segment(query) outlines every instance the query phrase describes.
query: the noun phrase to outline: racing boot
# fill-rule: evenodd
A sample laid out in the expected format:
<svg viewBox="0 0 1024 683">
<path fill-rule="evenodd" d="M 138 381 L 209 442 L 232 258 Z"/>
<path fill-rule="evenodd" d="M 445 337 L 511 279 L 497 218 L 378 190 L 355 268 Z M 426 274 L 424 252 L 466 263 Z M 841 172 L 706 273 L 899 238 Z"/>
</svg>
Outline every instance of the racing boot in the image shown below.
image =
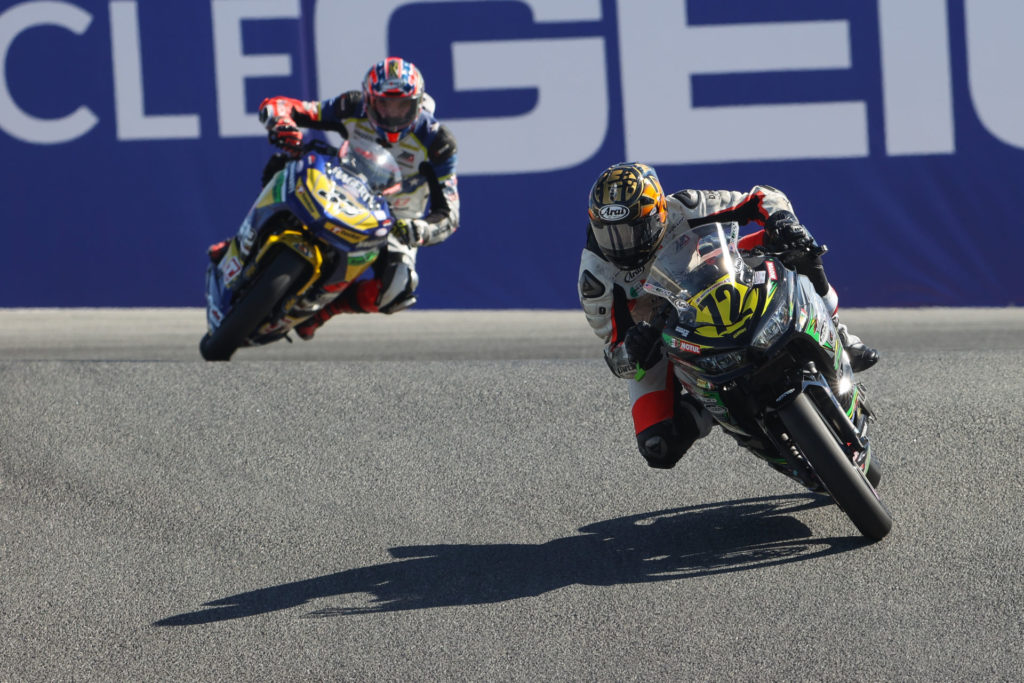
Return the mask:
<svg viewBox="0 0 1024 683">
<path fill-rule="evenodd" d="M 329 312 L 325 307 L 294 328 L 297 335 L 304 340 L 312 340 L 316 330 L 326 322 L 333 314 Z"/>
<path fill-rule="evenodd" d="M 366 313 L 379 312 L 378 302 L 380 293 L 380 280 L 373 279 L 354 282 L 340 297 L 294 328 L 297 335 L 304 340 L 312 340 L 316 330 L 332 317 L 340 313 Z"/>
<path fill-rule="evenodd" d="M 230 244 L 230 239 L 210 245 L 208 248 L 208 255 L 212 263 L 216 264 L 220 262 L 227 250 Z"/>
<path fill-rule="evenodd" d="M 875 365 L 879 359 L 879 354 L 877 350 L 864 344 L 858 336 L 850 334 L 846 325 L 840 322 L 838 314 L 838 295 L 834 288 L 826 283 L 827 293 L 822 296 L 824 303 L 832 313 L 832 319 L 837 329 L 841 343 L 849 358 L 852 371 L 856 373 L 864 371 Z"/>
<path fill-rule="evenodd" d="M 864 344 L 858 336 L 850 334 L 846 325 L 839 322 L 838 317 L 834 317 L 833 321 L 836 325 L 840 340 L 849 358 L 853 373 L 858 373 L 868 369 L 875 365 L 879 359 L 879 354 L 877 350 Z"/>
</svg>

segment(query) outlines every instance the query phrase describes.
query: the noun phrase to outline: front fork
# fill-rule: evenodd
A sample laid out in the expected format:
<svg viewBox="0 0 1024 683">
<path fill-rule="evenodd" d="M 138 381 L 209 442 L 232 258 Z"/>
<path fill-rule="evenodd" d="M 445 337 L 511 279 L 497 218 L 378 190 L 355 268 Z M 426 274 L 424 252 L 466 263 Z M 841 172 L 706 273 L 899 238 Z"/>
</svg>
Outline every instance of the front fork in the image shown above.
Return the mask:
<svg viewBox="0 0 1024 683">
<path fill-rule="evenodd" d="M 321 276 L 324 260 L 323 253 L 319 246 L 312 242 L 301 232 L 290 230 L 285 230 L 280 232 L 269 235 L 255 257 L 244 271 L 246 279 L 253 277 L 263 259 L 273 250 L 278 247 L 284 247 L 290 249 L 299 255 L 311 265 L 311 271 L 309 277 L 293 295 L 299 297 L 307 291 Z"/>
<path fill-rule="evenodd" d="M 816 368 L 813 363 L 809 363 L 799 378 L 797 385 L 782 392 L 768 408 L 760 425 L 798 477 L 812 481 L 817 479 L 803 455 L 794 448 L 777 413 L 779 409 L 789 404 L 802 392 L 808 395 L 835 436 L 838 443 L 846 455 L 857 468 L 866 473 L 870 465 L 871 451 L 867 431 L 867 424 L 872 415 L 864 401 L 862 385 L 852 383 L 852 374 L 848 388 L 843 382 L 846 393 L 842 395 L 843 402 L 836 396 L 829 383 Z"/>
<path fill-rule="evenodd" d="M 307 278 L 296 291 L 292 292 L 282 307 L 285 312 L 293 307 L 298 298 L 308 291 L 321 276 L 325 258 L 320 247 L 311 241 L 302 232 L 286 229 L 268 235 L 258 252 L 244 264 L 240 253 L 237 239 L 232 239 L 226 252 L 219 262 L 208 267 L 206 280 L 208 323 L 211 330 L 218 326 L 237 299 L 237 294 L 245 289 L 247 283 L 251 283 L 261 268 L 261 264 L 268 255 L 280 248 L 286 248 L 296 253 L 309 263 L 310 271 Z M 289 319 L 286 323 L 293 324 L 299 321 Z"/>
</svg>

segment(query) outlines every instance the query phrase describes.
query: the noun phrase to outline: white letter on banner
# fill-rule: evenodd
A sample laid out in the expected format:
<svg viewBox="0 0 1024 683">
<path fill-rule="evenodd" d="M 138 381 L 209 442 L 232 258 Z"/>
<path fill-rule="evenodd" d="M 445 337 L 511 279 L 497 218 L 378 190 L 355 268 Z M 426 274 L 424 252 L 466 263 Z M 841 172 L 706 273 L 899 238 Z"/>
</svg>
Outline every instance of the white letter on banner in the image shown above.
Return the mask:
<svg viewBox="0 0 1024 683">
<path fill-rule="evenodd" d="M 256 113 L 250 114 L 246 112 L 245 77 L 262 76 L 289 76 L 292 72 L 290 54 L 247 55 L 243 53 L 241 24 L 243 19 L 297 18 L 301 16 L 300 0 L 213 0 L 212 7 L 219 129 L 221 137 L 236 137 L 259 136 L 264 134 Z M 335 33 L 335 42 L 339 34 Z"/>
<path fill-rule="evenodd" d="M 11 136 L 28 143 L 53 144 L 68 142 L 82 136 L 96 125 L 99 119 L 90 109 L 83 105 L 67 116 L 53 119 L 41 119 L 24 112 L 14 101 L 7 85 L 6 75 L 7 57 L 10 46 L 20 33 L 37 26 L 54 25 L 68 30 L 77 35 L 83 34 L 92 21 L 92 16 L 75 5 L 65 2 L 45 1 L 41 2 L 27 2 L 11 7 L 0 14 L 0 127 Z"/>
<path fill-rule="evenodd" d="M 878 0 L 879 33 L 881 56 L 886 150 L 889 155 L 950 154 L 955 152 L 953 104 L 946 0 Z"/>
<path fill-rule="evenodd" d="M 539 172 L 571 167 L 585 161 L 595 154 L 603 142 L 608 129 L 607 80 L 604 65 L 604 41 L 600 38 L 563 38 L 509 41 L 461 42 L 452 44 L 455 90 L 478 90 L 537 87 L 538 91 L 537 105 L 531 111 L 517 116 L 452 119 L 447 121 L 459 144 L 459 173 L 491 174 Z M 568 78 L 564 65 L 574 65 Z"/>
<path fill-rule="evenodd" d="M 200 137 L 199 115 L 190 114 L 146 116 L 144 104 L 144 90 L 138 24 L 137 3 L 133 0 L 115 0 L 109 3 L 112 53 L 114 72 L 114 86 L 117 136 L 118 140 L 167 139 L 192 139 Z"/>
<path fill-rule="evenodd" d="M 1024 66 L 1024 45 L 1020 37 L 1020 29 L 1024 22 L 1024 2 L 1001 2 L 965 0 L 965 25 L 969 87 L 974 107 L 981 122 L 992 135 L 1006 144 L 1024 149 L 1024 76 L 1020 73 Z"/>
<path fill-rule="evenodd" d="M 632 2 L 617 0 L 627 158 L 644 160 L 651 163 L 683 164 L 737 161 L 859 157 L 868 156 L 866 104 L 860 101 L 820 103 L 693 107 L 690 78 L 697 74 L 718 74 L 849 68 L 851 64 L 848 21 L 773 22 L 689 27 L 685 0 L 647 0 L 643 12 L 636 12 Z"/>
<path fill-rule="evenodd" d="M 439 117 L 453 131 L 459 146 L 459 175 L 534 172 L 570 167 L 588 159 L 603 143 L 608 127 L 608 101 L 604 46 L 602 38 L 570 38 L 494 41 L 462 41 L 452 44 L 454 88 L 461 90 L 490 90 L 508 88 L 536 88 L 539 92 L 537 106 L 529 112 L 514 116 L 450 119 L 444 116 L 444 102 L 437 102 Z M 320 98 L 327 98 L 358 87 L 369 65 L 389 55 L 388 30 L 391 15 L 399 8 L 413 3 L 406 0 L 381 0 L 356 6 L 344 0 L 318 0 L 314 19 Z M 535 22 L 598 21 L 602 16 L 600 0 L 522 0 L 532 11 Z M 361 30 L 347 32 L 344 41 L 338 41 L 338 26 L 355 25 Z M 554 65 L 560 64 L 577 64 L 570 79 Z M 429 93 L 431 74 L 423 74 Z M 571 121 L 571 135 L 565 132 L 566 121 Z"/>
</svg>

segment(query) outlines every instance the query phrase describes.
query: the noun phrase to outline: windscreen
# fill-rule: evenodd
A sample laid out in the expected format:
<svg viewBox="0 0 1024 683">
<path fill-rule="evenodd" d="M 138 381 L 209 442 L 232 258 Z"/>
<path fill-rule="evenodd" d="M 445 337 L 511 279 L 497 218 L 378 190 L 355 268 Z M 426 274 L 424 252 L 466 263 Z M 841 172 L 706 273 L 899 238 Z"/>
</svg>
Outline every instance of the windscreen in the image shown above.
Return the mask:
<svg viewBox="0 0 1024 683">
<path fill-rule="evenodd" d="M 742 267 L 742 263 L 736 245 L 739 224 L 733 223 L 713 223 L 702 225 L 666 241 L 660 249 L 644 285 L 645 290 L 670 302 L 681 312 L 692 306 L 691 299 L 698 293 L 718 282 L 729 282 L 734 284 Z"/>
</svg>

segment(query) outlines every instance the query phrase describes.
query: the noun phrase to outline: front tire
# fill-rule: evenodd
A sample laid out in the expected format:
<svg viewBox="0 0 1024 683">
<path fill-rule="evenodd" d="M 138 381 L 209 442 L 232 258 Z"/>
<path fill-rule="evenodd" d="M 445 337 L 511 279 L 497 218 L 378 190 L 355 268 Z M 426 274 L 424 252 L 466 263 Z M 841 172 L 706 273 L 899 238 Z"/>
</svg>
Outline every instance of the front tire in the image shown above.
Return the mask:
<svg viewBox="0 0 1024 683">
<path fill-rule="evenodd" d="M 865 476 L 846 456 L 810 398 L 805 394 L 800 394 L 793 402 L 779 411 L 779 415 L 789 434 L 835 501 L 863 535 L 875 541 L 883 539 L 892 528 L 892 517 Z"/>
<path fill-rule="evenodd" d="M 200 352 L 204 359 L 210 361 L 227 361 L 249 336 L 270 314 L 308 267 L 308 263 L 291 249 L 282 249 L 263 272 L 258 276 L 257 280 L 217 328 L 203 337 L 200 343 Z"/>
</svg>

